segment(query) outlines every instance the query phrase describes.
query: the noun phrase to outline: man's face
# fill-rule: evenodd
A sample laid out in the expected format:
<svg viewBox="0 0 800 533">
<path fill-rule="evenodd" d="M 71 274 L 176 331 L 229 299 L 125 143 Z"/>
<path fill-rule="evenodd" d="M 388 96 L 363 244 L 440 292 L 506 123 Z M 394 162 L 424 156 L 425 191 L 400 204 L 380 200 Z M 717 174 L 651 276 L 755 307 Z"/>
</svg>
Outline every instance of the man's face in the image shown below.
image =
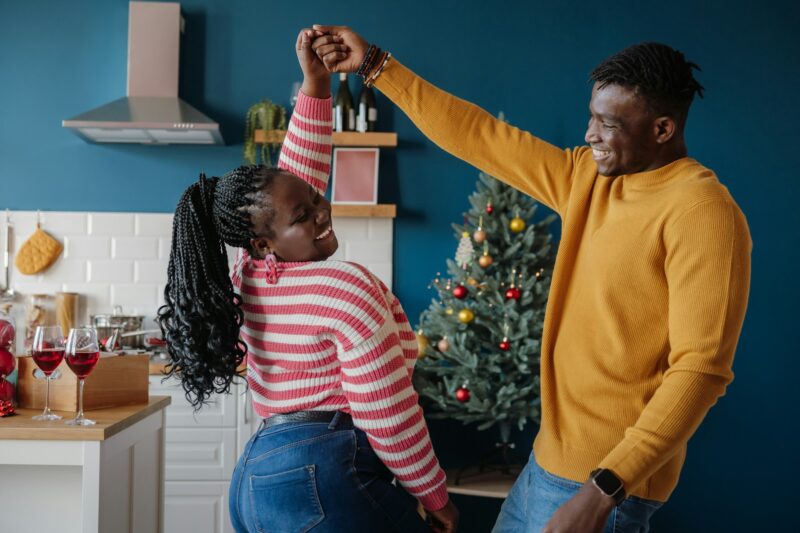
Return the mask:
<svg viewBox="0 0 800 533">
<path fill-rule="evenodd" d="M 656 115 L 647 105 L 643 97 L 636 94 L 633 89 L 611 83 L 599 90 L 599 84 L 595 82 L 589 107 L 590 117 L 584 140 L 592 147 L 594 160 L 597 164 L 599 173 L 606 176 L 615 176 L 640 172 L 659 167 L 656 162 L 660 146 L 656 141 L 657 130 L 655 121 Z"/>
</svg>

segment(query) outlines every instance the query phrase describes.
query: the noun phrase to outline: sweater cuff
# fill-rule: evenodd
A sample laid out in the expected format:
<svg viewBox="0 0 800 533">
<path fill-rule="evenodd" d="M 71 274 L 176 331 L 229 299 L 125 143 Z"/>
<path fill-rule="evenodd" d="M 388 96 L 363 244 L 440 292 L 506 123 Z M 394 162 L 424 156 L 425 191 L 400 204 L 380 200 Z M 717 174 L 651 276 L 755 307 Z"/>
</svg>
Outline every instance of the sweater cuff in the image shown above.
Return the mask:
<svg viewBox="0 0 800 533">
<path fill-rule="evenodd" d="M 332 97 L 321 99 L 312 97 L 305 94 L 299 90 L 297 100 L 294 109 L 295 112 L 299 112 L 304 117 L 319 121 L 332 122 Z"/>
<path fill-rule="evenodd" d="M 415 74 L 401 63 L 393 56 L 392 56 L 375 82 L 373 86 L 389 98 L 393 100 L 405 91 L 415 78 Z"/>
<path fill-rule="evenodd" d="M 446 484 L 446 480 L 443 480 L 441 484 L 434 490 L 418 498 L 419 501 L 426 510 L 431 511 L 437 511 L 445 507 L 449 500 L 449 496 Z"/>
</svg>

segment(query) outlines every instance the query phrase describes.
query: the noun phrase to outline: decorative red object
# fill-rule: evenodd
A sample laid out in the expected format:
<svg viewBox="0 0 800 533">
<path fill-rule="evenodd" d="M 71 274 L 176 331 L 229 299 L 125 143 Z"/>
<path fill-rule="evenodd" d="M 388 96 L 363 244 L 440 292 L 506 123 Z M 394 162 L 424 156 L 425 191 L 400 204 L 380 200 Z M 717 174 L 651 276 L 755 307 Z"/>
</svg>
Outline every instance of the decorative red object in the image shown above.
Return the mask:
<svg viewBox="0 0 800 533">
<path fill-rule="evenodd" d="M 12 346 L 15 340 L 15 330 L 14 325 L 10 322 L 4 319 L 0 319 L 0 348 L 8 349 Z"/>
<path fill-rule="evenodd" d="M 15 388 L 13 384 L 9 382 L 4 379 L 0 379 L 0 402 L 5 401 L 10 402 L 14 400 L 15 396 Z"/>
<path fill-rule="evenodd" d="M 464 299 L 468 294 L 466 287 L 462 285 L 457 285 L 452 291 L 453 296 L 458 299 Z"/>
<path fill-rule="evenodd" d="M 490 201 L 489 204 L 488 202 L 485 209 L 487 213 L 488 214 L 492 214 L 494 210 L 493 206 Z"/>
<path fill-rule="evenodd" d="M 515 287 L 510 287 L 505 293 L 505 298 L 508 300 L 519 300 L 521 296 L 521 293 L 519 289 Z"/>
<path fill-rule="evenodd" d="M 506 339 L 505 339 L 499 343 L 499 347 L 502 351 L 506 351 L 510 350 L 511 344 L 510 346 L 510 342 Z"/>
<path fill-rule="evenodd" d="M 12 402 L 7 400 L 0 400 L 0 417 L 9 416 L 15 414 L 15 410 L 14 406 Z"/>
<path fill-rule="evenodd" d="M 14 356 L 11 352 L 4 348 L 0 348 L 0 378 L 4 378 L 12 373 L 15 367 L 16 360 Z"/>
<path fill-rule="evenodd" d="M 455 395 L 457 400 L 462 403 L 467 402 L 470 398 L 470 390 L 465 387 L 461 387 L 456 391 Z"/>
</svg>

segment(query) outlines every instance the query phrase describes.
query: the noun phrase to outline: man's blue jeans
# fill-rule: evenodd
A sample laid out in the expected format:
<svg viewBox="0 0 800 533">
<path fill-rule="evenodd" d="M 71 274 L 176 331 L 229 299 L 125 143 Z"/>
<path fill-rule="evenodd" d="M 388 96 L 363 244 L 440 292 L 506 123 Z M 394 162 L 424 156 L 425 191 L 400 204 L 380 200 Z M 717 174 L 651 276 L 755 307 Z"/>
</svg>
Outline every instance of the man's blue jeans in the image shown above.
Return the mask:
<svg viewBox="0 0 800 533">
<path fill-rule="evenodd" d="M 374 453 L 363 431 L 353 427 L 352 423 L 339 420 L 338 414 L 331 423 L 293 422 L 260 429 L 249 441 L 234 471 L 230 487 L 229 502 L 231 522 L 237 532 L 297 533 L 313 529 L 314 533 L 368 532 L 373 533 L 392 532 L 429 533 L 430 529 L 417 512 L 417 501 L 400 487 L 392 485 L 393 475 Z"/>
<path fill-rule="evenodd" d="M 532 453 L 529 461 L 512 488 L 501 509 L 500 515 L 493 529 L 493 533 L 539 533 L 544 527 L 557 509 L 574 496 L 581 489 L 581 483 L 556 476 L 545 471 L 536 462 Z M 605 527 L 605 533 L 647 533 L 649 529 L 649 519 L 662 504 L 658 502 L 634 497 L 629 497 L 612 512 Z"/>
</svg>

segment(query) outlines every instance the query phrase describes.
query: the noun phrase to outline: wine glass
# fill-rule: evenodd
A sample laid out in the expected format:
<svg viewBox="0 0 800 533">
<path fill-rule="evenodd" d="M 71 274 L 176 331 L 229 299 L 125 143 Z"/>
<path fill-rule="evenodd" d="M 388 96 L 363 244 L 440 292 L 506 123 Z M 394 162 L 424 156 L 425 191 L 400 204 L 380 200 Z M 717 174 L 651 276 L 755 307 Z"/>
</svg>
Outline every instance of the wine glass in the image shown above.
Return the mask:
<svg viewBox="0 0 800 533">
<path fill-rule="evenodd" d="M 61 326 L 37 326 L 34 336 L 32 347 L 32 357 L 34 362 L 45 375 L 46 383 L 46 389 L 45 406 L 42 414 L 33 417 L 34 420 L 59 420 L 63 417 L 52 412 L 49 407 L 49 392 L 52 375 L 56 368 L 60 365 L 64 358 L 65 350 L 65 341 Z"/>
<path fill-rule="evenodd" d="M 95 425 L 95 421 L 85 418 L 83 411 L 83 396 L 85 379 L 95 366 L 99 358 L 99 347 L 96 330 L 92 327 L 71 328 L 67 341 L 65 355 L 68 366 L 79 379 L 79 409 L 75 418 L 66 422 L 67 425 L 77 425 L 82 426 Z"/>
</svg>

